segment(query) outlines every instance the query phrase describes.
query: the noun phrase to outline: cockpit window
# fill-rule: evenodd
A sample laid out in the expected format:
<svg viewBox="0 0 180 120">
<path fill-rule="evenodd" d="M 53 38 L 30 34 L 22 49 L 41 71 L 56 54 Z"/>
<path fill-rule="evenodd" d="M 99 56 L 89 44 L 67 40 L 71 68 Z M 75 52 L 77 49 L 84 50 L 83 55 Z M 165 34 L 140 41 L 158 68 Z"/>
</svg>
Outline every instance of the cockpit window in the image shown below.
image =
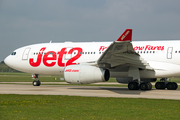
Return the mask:
<svg viewBox="0 0 180 120">
<path fill-rule="evenodd" d="M 16 52 L 14 52 L 10 55 L 16 55 Z"/>
</svg>

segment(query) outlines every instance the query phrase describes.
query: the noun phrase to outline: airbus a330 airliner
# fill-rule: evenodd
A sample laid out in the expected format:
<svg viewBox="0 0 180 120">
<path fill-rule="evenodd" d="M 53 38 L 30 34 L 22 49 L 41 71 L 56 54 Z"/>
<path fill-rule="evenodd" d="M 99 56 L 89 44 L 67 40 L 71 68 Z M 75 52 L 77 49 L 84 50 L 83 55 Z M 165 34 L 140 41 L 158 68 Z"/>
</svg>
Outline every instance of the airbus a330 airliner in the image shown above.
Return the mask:
<svg viewBox="0 0 180 120">
<path fill-rule="evenodd" d="M 126 29 L 122 35 L 114 42 L 87 42 L 79 43 L 81 42 L 74 43 L 70 42 L 60 43 L 48 43 L 36 44 L 23 47 L 15 50 L 12 54 L 5 58 L 4 62 L 9 66 L 15 69 L 23 72 L 32 73 L 35 79 L 33 82 L 33 86 L 40 86 L 41 83 L 38 78 L 39 74 L 59 75 L 63 75 L 66 82 L 74 84 L 87 84 L 91 83 L 108 81 L 110 77 L 116 78 L 117 82 L 122 83 L 128 83 L 128 88 L 131 90 L 151 90 L 153 85 L 149 82 L 153 82 L 157 80 L 157 78 L 161 78 L 161 82 L 156 82 L 155 87 L 157 89 L 161 89 L 176 90 L 178 86 L 177 83 L 168 81 L 167 78 L 180 76 L 180 46 L 179 48 L 180 41 L 142 41 L 132 42 L 132 29 Z"/>
</svg>

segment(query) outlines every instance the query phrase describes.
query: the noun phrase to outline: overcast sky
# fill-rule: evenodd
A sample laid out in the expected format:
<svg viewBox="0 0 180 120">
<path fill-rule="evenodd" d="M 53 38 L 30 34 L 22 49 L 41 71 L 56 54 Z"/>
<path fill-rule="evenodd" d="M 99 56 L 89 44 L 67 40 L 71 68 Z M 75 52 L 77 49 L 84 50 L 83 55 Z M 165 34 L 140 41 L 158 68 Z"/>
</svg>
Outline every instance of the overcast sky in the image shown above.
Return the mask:
<svg viewBox="0 0 180 120">
<path fill-rule="evenodd" d="M 122 33 L 126 28 L 133 28 L 133 41 L 142 40 L 157 40 L 180 39 L 180 0 L 0 0 L 0 61 L 3 61 L 6 56 L 16 49 L 23 46 L 36 43 L 49 42 L 51 39 L 53 42 L 57 42 L 72 41 L 76 42 L 97 41 L 113 41 L 117 39 Z"/>
</svg>

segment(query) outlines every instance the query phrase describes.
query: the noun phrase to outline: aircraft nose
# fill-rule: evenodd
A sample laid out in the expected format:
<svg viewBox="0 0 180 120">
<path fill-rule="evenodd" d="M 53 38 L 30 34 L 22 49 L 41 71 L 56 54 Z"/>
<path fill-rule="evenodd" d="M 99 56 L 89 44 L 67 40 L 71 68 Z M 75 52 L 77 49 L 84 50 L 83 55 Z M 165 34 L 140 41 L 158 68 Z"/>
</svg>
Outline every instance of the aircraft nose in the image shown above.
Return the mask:
<svg viewBox="0 0 180 120">
<path fill-rule="evenodd" d="M 4 59 L 5 64 L 9 66 L 10 68 L 12 66 L 10 60 L 10 55 L 8 56 Z"/>
</svg>

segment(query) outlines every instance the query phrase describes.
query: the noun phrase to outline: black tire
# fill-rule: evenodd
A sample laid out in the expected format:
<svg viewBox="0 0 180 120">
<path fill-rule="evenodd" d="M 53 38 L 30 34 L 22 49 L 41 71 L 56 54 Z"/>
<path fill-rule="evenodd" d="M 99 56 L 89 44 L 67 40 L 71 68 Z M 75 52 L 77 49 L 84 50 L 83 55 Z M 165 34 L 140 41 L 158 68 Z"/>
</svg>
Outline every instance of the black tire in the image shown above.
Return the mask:
<svg viewBox="0 0 180 120">
<path fill-rule="evenodd" d="M 33 83 L 33 86 L 37 86 L 38 82 L 37 84 L 37 81 L 33 81 L 32 85 Z"/>
<path fill-rule="evenodd" d="M 165 82 L 161 82 L 161 89 L 165 89 L 166 87 L 166 86 Z"/>
<path fill-rule="evenodd" d="M 128 85 L 128 89 L 131 90 L 135 90 L 135 86 L 134 82 L 130 82 Z"/>
<path fill-rule="evenodd" d="M 178 86 L 176 82 L 172 82 L 174 85 L 174 89 L 172 90 L 175 90 L 179 87 Z"/>
<path fill-rule="evenodd" d="M 138 90 L 139 89 L 138 84 L 137 82 L 130 82 L 128 85 L 128 89 L 131 90 Z"/>
<path fill-rule="evenodd" d="M 147 90 L 148 88 L 148 87 L 147 83 L 141 83 L 140 85 L 140 89 L 143 90 Z"/>
<path fill-rule="evenodd" d="M 39 82 L 38 80 L 38 85 L 36 86 L 40 86 L 41 84 L 40 80 Z"/>
<path fill-rule="evenodd" d="M 166 86 L 165 82 L 158 82 L 155 84 L 155 88 L 158 89 L 165 89 L 166 87 Z"/>
<path fill-rule="evenodd" d="M 155 87 L 157 89 L 161 89 L 161 83 L 160 82 L 156 82 Z"/>
<path fill-rule="evenodd" d="M 134 82 L 136 86 L 135 90 L 139 90 L 139 86 L 137 82 Z"/>
<path fill-rule="evenodd" d="M 168 82 L 166 86 L 168 90 L 174 90 L 175 86 L 173 83 L 174 82 Z"/>
<path fill-rule="evenodd" d="M 152 85 L 149 81 L 147 84 L 147 90 L 152 90 Z"/>
<path fill-rule="evenodd" d="M 34 80 L 33 82 L 33 86 L 40 86 L 41 82 L 38 80 Z"/>
</svg>

